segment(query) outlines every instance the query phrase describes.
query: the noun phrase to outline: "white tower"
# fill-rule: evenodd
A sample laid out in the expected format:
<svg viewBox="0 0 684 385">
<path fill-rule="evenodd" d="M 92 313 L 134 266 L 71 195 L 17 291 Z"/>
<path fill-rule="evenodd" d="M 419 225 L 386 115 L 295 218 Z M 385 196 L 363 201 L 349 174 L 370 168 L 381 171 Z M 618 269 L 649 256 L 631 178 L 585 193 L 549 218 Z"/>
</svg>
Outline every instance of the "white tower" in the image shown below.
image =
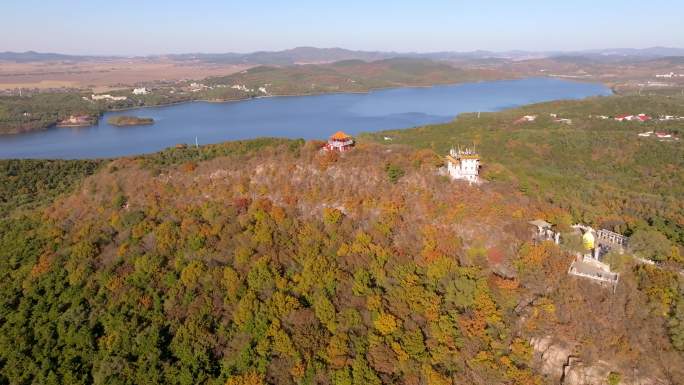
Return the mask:
<svg viewBox="0 0 684 385">
<path fill-rule="evenodd" d="M 454 180 L 465 180 L 472 184 L 472 183 L 480 183 L 479 176 L 479 155 L 473 150 L 467 148 L 462 151 L 460 148 L 456 149 L 452 148 L 447 158 L 447 171 L 450 177 Z"/>
</svg>

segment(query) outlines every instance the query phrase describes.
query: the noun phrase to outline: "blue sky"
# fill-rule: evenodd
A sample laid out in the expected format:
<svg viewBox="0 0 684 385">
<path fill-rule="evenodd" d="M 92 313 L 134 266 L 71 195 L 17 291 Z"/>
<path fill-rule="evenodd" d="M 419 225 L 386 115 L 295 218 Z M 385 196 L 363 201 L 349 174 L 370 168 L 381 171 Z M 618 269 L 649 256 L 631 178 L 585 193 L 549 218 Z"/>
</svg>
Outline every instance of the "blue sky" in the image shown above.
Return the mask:
<svg viewBox="0 0 684 385">
<path fill-rule="evenodd" d="M 335 47 L 368 50 L 429 52 L 434 51 L 505 50 L 569 50 L 598 48 L 667 46 L 684 47 L 684 0 L 652 0 L 648 2 L 628 0 L 559 1 L 553 0 L 487 0 L 471 1 L 449 0 L 348 0 L 342 1 L 286 0 L 190 0 L 0 0 L 0 50 L 129 55 L 188 52 L 249 52 L 259 50 L 277 50 L 302 46 Z"/>
</svg>

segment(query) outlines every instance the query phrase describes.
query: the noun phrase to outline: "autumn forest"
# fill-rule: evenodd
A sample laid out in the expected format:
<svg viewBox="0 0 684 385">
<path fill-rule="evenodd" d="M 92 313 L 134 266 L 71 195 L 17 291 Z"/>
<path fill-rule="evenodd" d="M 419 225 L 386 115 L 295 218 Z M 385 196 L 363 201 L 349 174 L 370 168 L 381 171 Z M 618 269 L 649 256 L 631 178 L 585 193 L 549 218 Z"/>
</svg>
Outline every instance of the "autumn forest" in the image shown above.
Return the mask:
<svg viewBox="0 0 684 385">
<path fill-rule="evenodd" d="M 602 361 L 606 367 L 605 384 L 638 378 L 684 383 L 684 281 L 682 277 L 684 156 L 681 143 L 639 142 L 635 135 L 642 127 L 600 121 L 587 117 L 590 103 L 607 115 L 640 102 L 656 112 L 681 105 L 678 100 L 654 101 L 615 97 L 589 102 L 553 102 L 490 114 L 461 116 L 450 124 L 361 136 L 352 152 L 322 152 L 318 141 L 266 139 L 166 150 L 155 154 L 109 160 L 85 161 L 0 161 L 0 384 L 343 384 L 499 384 L 538 385 L 557 382 L 564 365 L 544 369 L 535 340 L 544 339 L 565 343 L 573 356 L 588 366 Z M 578 221 L 609 228 L 642 240 L 629 254 L 611 256 L 610 265 L 622 275 L 615 291 L 566 274 L 579 245 L 568 227 Z M 449 147 L 458 144 L 475 144 L 482 154 L 484 184 L 479 187 L 452 181 L 437 172 Z M 529 220 L 545 218 L 565 234 L 562 245 L 533 242 Z M 559 126 L 545 118 L 529 125 L 511 124 L 519 115 L 561 113 L 574 119 L 574 126 Z M 632 254 L 658 262 L 654 265 L 635 263 Z M 638 155 L 620 158 L 617 148 Z"/>
</svg>

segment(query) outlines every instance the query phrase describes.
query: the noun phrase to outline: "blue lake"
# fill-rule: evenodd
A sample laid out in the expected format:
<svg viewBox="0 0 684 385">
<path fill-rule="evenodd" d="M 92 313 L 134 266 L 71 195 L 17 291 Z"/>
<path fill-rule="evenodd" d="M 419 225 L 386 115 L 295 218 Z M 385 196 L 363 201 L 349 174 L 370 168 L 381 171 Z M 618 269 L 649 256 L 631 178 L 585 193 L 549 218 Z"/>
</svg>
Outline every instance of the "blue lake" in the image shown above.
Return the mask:
<svg viewBox="0 0 684 385">
<path fill-rule="evenodd" d="M 54 128 L 44 131 L 0 137 L 0 158 L 95 158 L 120 156 L 153 152 L 181 143 L 194 143 L 196 136 L 201 144 L 268 136 L 294 138 L 323 139 L 339 129 L 353 135 L 363 132 L 405 128 L 448 122 L 461 112 L 494 111 L 539 102 L 562 99 L 574 99 L 611 94 L 611 90 L 600 84 L 584 83 L 545 78 L 530 78 L 519 80 L 483 82 L 420 88 L 399 88 L 374 91 L 367 94 L 336 94 L 309 96 L 263 98 L 236 102 L 217 103 L 197 102 L 161 107 L 106 113 L 97 126 L 80 128 Z M 153 126 L 115 127 L 106 123 L 107 118 L 117 115 L 130 115 L 155 118 Z"/>
</svg>

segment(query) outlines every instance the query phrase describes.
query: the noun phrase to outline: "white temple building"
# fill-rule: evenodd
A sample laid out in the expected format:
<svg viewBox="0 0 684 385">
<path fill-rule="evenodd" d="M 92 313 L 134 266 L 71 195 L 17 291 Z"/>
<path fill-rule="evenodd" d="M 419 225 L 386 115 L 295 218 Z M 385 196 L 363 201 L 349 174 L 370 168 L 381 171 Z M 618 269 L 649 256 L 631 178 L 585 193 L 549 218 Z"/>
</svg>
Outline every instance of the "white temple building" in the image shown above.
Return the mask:
<svg viewBox="0 0 684 385">
<path fill-rule="evenodd" d="M 472 184 L 473 183 L 480 184 L 479 173 L 479 155 L 473 150 L 467 148 L 463 150 L 459 148 L 457 149 L 452 148 L 447 156 L 447 174 L 454 180 L 465 180 Z"/>
</svg>

